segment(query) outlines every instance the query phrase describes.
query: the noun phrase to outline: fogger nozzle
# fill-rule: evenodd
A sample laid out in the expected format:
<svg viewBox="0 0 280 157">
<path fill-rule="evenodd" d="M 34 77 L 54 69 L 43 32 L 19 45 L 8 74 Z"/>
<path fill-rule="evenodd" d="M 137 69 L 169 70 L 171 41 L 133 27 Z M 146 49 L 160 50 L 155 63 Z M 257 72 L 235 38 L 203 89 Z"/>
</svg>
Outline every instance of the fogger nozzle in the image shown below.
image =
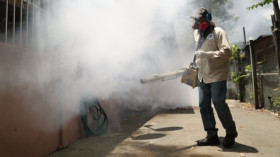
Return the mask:
<svg viewBox="0 0 280 157">
<path fill-rule="evenodd" d="M 167 73 L 161 74 L 156 74 L 152 76 L 140 79 L 140 83 L 143 84 L 156 81 L 165 81 L 175 79 L 178 77 L 182 76 L 186 69 L 187 68 L 182 68 L 182 69 Z"/>
</svg>

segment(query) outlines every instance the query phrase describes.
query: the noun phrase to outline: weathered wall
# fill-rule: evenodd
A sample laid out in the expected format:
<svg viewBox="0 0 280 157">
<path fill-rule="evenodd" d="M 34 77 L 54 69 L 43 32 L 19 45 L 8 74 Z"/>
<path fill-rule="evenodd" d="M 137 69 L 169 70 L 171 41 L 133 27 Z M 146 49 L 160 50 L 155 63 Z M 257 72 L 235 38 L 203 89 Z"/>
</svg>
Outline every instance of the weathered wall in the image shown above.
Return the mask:
<svg viewBox="0 0 280 157">
<path fill-rule="evenodd" d="M 256 62 L 263 62 L 263 67 L 259 66 L 257 66 L 257 73 L 263 73 L 266 75 L 258 75 L 258 82 L 259 104 L 264 107 L 269 109 L 273 109 L 270 102 L 268 98 L 270 96 L 276 96 L 280 94 L 274 91 L 273 90 L 279 86 L 279 76 L 277 75 L 267 75 L 267 73 L 271 74 L 272 73 L 277 73 L 279 67 L 278 66 L 277 56 L 275 50 L 275 48 L 272 35 L 265 35 L 260 37 L 254 41 L 254 47 Z M 252 96 L 255 94 L 253 94 L 252 83 L 252 78 L 246 77 L 244 83 L 245 96 L 245 100 L 248 102 L 254 103 L 253 100 L 254 100 Z M 242 70 L 245 70 L 246 66 L 251 64 L 250 59 L 250 53 L 247 45 L 247 47 L 242 52 L 244 57 L 242 60 Z"/>
<path fill-rule="evenodd" d="M 52 98 L 56 96 L 56 87 L 60 84 L 59 80 L 53 80 L 51 77 L 47 78 L 45 73 L 52 70 L 47 68 L 41 69 L 40 66 L 48 67 L 47 55 L 26 49 L 14 47 L 0 43 L 0 98 L 0 156 L 7 156 L 11 157 L 16 156 L 22 156 L 35 157 L 45 155 L 57 149 L 60 143 L 65 146 L 84 135 L 79 115 L 74 113 L 79 113 L 79 107 L 69 109 L 71 112 L 67 110 L 67 105 L 58 103 L 60 101 L 53 101 Z M 60 137 L 59 130 L 60 125 L 63 128 L 62 137 Z"/>
</svg>

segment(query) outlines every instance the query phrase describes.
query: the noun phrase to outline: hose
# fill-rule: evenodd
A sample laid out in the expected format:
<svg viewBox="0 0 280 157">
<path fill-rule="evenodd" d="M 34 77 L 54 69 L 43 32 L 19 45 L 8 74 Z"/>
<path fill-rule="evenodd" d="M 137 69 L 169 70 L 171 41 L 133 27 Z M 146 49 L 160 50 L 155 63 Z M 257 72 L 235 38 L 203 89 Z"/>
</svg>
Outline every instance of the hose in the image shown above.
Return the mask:
<svg viewBox="0 0 280 157">
<path fill-rule="evenodd" d="M 99 102 L 96 98 L 91 99 L 89 98 L 82 98 L 80 106 L 80 112 L 81 118 L 83 125 L 85 133 L 89 136 L 95 136 L 103 134 L 106 132 L 108 125 L 108 118 L 104 110 L 101 106 Z M 92 120 L 90 119 L 88 118 L 92 118 Z M 89 123 L 93 121 L 93 123 Z"/>
</svg>

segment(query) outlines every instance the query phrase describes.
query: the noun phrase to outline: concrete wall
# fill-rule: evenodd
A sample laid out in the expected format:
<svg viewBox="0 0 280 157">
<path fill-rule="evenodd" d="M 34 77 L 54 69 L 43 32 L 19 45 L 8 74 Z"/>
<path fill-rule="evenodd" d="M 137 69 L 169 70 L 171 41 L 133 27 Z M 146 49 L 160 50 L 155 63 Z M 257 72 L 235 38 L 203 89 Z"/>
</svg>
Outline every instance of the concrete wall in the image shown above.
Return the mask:
<svg viewBox="0 0 280 157">
<path fill-rule="evenodd" d="M 0 43 L 0 103 L 0 156 L 7 156 L 11 157 L 16 156 L 23 156 L 34 157 L 46 155 L 57 149 L 61 145 L 66 146 L 84 135 L 80 118 L 78 114 L 80 107 L 68 109 L 66 105 L 52 99 L 57 94 L 56 87 L 60 84 L 60 80 L 55 80 L 51 78 L 45 77 L 47 71 L 52 69 L 44 68 L 42 73 L 40 66 L 44 65 L 45 67 L 49 64 L 47 60 L 48 56 L 46 53 L 43 54 L 26 49 L 14 47 Z"/>
</svg>

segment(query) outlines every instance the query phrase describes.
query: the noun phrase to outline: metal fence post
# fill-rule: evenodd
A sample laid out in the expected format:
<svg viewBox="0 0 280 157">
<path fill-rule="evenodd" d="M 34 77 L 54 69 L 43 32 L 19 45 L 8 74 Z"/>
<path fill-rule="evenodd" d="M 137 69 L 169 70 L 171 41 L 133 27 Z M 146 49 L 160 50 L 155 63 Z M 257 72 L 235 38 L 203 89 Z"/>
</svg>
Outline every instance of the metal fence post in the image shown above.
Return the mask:
<svg viewBox="0 0 280 157">
<path fill-rule="evenodd" d="M 26 15 L 26 49 L 28 47 L 29 41 L 29 0 L 27 0 Z"/>
<path fill-rule="evenodd" d="M 16 15 L 16 0 L 14 0 L 13 7 L 13 47 L 15 44 L 15 23 L 16 19 L 15 21 Z"/>
<path fill-rule="evenodd" d="M 254 44 L 253 40 L 251 40 L 249 41 L 250 57 L 251 62 L 252 74 L 252 81 L 253 87 L 254 97 L 255 109 L 258 109 L 259 108 L 258 93 L 257 77 L 256 74 L 256 62 L 254 48 Z"/>
<path fill-rule="evenodd" d="M 280 75 L 280 12 L 278 2 L 278 0 L 273 0 L 274 15 L 272 15 L 273 33 L 275 41 L 275 47 L 276 49 L 275 48 L 278 58 L 278 72 Z"/>
<path fill-rule="evenodd" d="M 243 31 L 244 43 L 244 48 L 246 45 L 246 36 L 245 27 L 243 27 Z"/>
<path fill-rule="evenodd" d="M 9 2 L 10 1 L 6 0 L 6 13 L 5 26 L 5 43 L 9 42 L 8 41 L 8 12 Z"/>
<path fill-rule="evenodd" d="M 22 20 L 23 14 L 23 0 L 21 0 L 20 7 L 20 34 L 19 41 L 19 45 L 22 46 L 22 26 L 23 18 Z"/>
<path fill-rule="evenodd" d="M 32 0 L 32 5 L 31 3 L 32 9 L 32 30 L 31 35 L 32 33 L 31 38 L 31 48 L 34 48 L 34 43 L 35 39 L 34 41 L 35 31 L 35 26 L 34 28 L 35 24 L 35 9 L 34 4 L 35 6 L 35 0 Z"/>
</svg>

